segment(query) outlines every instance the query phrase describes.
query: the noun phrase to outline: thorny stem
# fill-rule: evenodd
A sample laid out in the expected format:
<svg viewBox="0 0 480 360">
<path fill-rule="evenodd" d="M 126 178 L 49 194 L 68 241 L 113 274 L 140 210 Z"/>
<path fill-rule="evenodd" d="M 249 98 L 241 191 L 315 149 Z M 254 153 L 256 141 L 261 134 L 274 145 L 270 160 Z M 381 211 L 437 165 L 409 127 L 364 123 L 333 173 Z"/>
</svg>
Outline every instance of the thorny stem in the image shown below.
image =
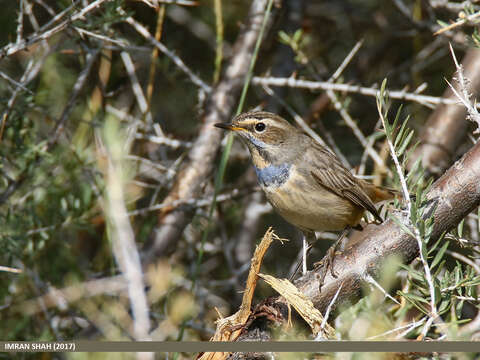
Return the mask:
<svg viewBox="0 0 480 360">
<path fill-rule="evenodd" d="M 461 94 L 447 81 L 448 84 L 453 92 L 467 110 L 469 119 L 477 124 L 477 129 L 472 133 L 476 134 L 480 133 L 480 115 L 475 105 L 470 101 L 471 95 L 467 88 L 467 81 L 463 73 L 463 67 L 458 62 L 451 44 L 449 44 L 451 54 L 455 64 L 457 72 L 457 80 L 460 90 L 463 93 Z"/>
<path fill-rule="evenodd" d="M 279 87 L 283 87 L 300 88 L 312 90 L 332 90 L 332 91 L 356 93 L 368 96 L 378 96 L 379 90 L 375 88 L 371 88 L 358 85 L 354 85 L 341 83 L 333 83 L 326 81 L 313 81 L 300 79 L 296 79 L 293 77 L 286 78 L 270 77 L 254 77 L 251 82 L 255 85 L 263 85 Z M 425 106 L 433 108 L 435 105 L 442 104 L 449 104 L 453 105 L 457 104 L 457 100 L 448 99 L 408 92 L 404 90 L 396 90 L 394 91 L 389 91 L 389 97 L 393 99 L 413 101 L 417 102 Z"/>
<path fill-rule="evenodd" d="M 424 338 L 434 320 L 438 318 L 438 312 L 436 307 L 435 290 L 431 273 L 427 260 L 425 259 L 423 250 L 424 246 L 418 227 L 413 224 L 410 217 L 409 219 L 410 225 L 413 230 L 419 249 L 419 254 L 424 270 L 430 293 L 430 302 L 431 314 L 423 329 L 422 334 Z M 390 153 L 395 165 L 397 173 L 399 177 L 403 195 L 403 198 L 406 203 L 409 216 L 411 216 L 412 203 L 411 202 L 406 180 L 401 166 L 395 151 L 390 134 L 388 134 L 383 108 L 383 95 L 381 91 L 377 99 L 377 106 L 378 112 L 385 130 L 387 142 L 390 150 Z"/>
</svg>

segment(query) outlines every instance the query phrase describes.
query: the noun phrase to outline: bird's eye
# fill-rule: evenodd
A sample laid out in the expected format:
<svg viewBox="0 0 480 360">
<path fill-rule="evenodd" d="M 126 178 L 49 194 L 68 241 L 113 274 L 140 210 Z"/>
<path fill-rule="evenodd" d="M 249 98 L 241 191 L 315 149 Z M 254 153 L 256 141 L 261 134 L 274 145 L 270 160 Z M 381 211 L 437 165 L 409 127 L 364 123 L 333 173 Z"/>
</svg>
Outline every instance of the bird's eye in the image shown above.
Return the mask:
<svg viewBox="0 0 480 360">
<path fill-rule="evenodd" d="M 256 124 L 255 127 L 256 132 L 263 132 L 265 130 L 266 126 L 263 122 L 260 122 Z"/>
</svg>

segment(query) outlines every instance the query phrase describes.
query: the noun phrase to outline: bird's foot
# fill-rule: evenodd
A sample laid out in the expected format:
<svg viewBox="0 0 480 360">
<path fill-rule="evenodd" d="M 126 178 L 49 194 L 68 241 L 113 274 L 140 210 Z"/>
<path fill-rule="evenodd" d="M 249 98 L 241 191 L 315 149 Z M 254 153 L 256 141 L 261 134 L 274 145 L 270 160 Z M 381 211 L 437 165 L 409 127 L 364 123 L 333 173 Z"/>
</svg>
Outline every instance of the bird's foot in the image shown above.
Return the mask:
<svg viewBox="0 0 480 360">
<path fill-rule="evenodd" d="M 336 245 L 330 247 L 325 256 L 321 261 L 314 263 L 314 269 L 316 270 L 320 269 L 320 272 L 318 273 L 319 287 L 321 290 L 325 278 L 328 271 L 330 271 L 332 277 L 337 279 L 337 275 L 334 270 L 334 261 L 336 253 Z"/>
<path fill-rule="evenodd" d="M 363 231 L 364 227 L 360 224 L 358 224 L 354 226 L 351 228 L 358 231 Z"/>
<path fill-rule="evenodd" d="M 337 278 L 337 275 L 334 270 L 334 261 L 337 249 L 346 237 L 347 234 L 351 227 L 347 227 L 347 228 L 343 230 L 341 234 L 337 240 L 328 250 L 325 256 L 320 262 L 314 263 L 314 269 L 317 270 L 321 267 L 319 274 L 318 272 L 319 286 L 320 290 L 322 286 L 327 273 L 330 269 L 331 276 L 334 278 Z"/>
</svg>

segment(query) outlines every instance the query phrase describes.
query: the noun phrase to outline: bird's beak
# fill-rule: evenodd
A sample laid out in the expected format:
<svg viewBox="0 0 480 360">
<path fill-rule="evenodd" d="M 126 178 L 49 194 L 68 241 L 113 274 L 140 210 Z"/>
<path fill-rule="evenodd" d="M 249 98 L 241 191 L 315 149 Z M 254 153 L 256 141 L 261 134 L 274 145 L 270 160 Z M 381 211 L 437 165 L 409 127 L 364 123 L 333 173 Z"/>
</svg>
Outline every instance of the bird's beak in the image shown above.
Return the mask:
<svg viewBox="0 0 480 360">
<path fill-rule="evenodd" d="M 217 123 L 213 126 L 223 129 L 233 131 L 239 131 L 244 130 L 243 128 L 233 125 L 235 124 L 229 123 Z"/>
</svg>

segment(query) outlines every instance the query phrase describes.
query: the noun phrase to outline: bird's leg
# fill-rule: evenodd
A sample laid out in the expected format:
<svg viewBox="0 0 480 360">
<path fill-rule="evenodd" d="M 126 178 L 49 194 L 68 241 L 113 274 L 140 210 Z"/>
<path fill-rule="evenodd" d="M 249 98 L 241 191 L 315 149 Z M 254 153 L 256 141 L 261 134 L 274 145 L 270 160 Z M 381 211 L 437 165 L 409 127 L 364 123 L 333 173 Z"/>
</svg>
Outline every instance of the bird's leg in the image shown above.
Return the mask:
<svg viewBox="0 0 480 360">
<path fill-rule="evenodd" d="M 312 244 L 317 240 L 316 237 L 315 233 L 311 231 L 303 231 L 302 229 L 302 240 L 303 244 L 302 251 L 302 257 L 301 261 L 298 262 L 294 271 L 290 277 L 290 280 L 293 280 L 299 269 L 301 265 L 302 267 L 302 275 L 305 275 L 307 271 L 307 257 L 308 253 L 312 247 Z"/>
<path fill-rule="evenodd" d="M 315 243 L 317 239 L 316 238 L 315 232 L 311 231 L 302 231 L 303 235 L 303 254 L 302 259 L 302 275 L 305 275 L 307 271 L 307 254 L 313 244 L 314 243 Z"/>
<path fill-rule="evenodd" d="M 342 242 L 352 227 L 348 226 L 342 232 L 339 237 L 332 246 L 328 249 L 327 253 L 324 258 L 320 261 L 314 264 L 314 268 L 322 267 L 321 271 L 318 276 L 320 284 L 319 287 L 321 288 L 328 270 L 329 268 L 331 273 L 332 277 L 336 278 L 337 276 L 334 271 L 333 267 L 334 263 L 335 254 L 338 247 Z"/>
<path fill-rule="evenodd" d="M 307 271 L 307 251 L 308 243 L 305 234 L 303 234 L 303 240 L 302 259 L 302 275 L 305 275 Z"/>
</svg>

